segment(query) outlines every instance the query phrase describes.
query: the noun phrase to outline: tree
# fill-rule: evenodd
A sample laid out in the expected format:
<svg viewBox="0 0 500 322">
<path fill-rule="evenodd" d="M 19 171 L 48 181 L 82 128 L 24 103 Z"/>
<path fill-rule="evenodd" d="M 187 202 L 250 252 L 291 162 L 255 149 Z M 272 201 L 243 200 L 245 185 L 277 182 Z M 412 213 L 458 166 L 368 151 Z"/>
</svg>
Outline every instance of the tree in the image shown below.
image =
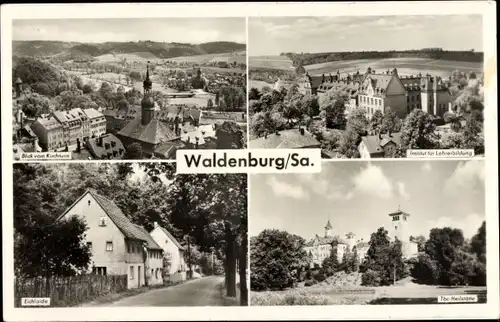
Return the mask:
<svg viewBox="0 0 500 322">
<path fill-rule="evenodd" d="M 133 143 L 126 150 L 123 158 L 129 160 L 139 160 L 143 158 L 143 152 L 142 147 L 140 143 Z"/>
<path fill-rule="evenodd" d="M 421 235 L 415 237 L 414 236 L 410 236 L 410 241 L 417 243 L 417 246 L 418 252 L 422 252 L 425 250 L 425 246 L 426 240 L 425 236 Z"/>
<path fill-rule="evenodd" d="M 431 116 L 420 109 L 414 109 L 405 119 L 402 126 L 401 133 L 402 146 L 409 149 L 431 149 L 435 148 L 437 144 L 436 141 L 437 139 L 436 126 L 433 122 Z"/>
<path fill-rule="evenodd" d="M 391 107 L 386 107 L 385 112 L 382 119 L 381 132 L 382 133 L 387 133 L 390 135 L 391 133 L 398 132 L 399 128 L 398 129 L 400 121 L 395 112 L 392 111 Z"/>
<path fill-rule="evenodd" d="M 51 109 L 50 105 L 49 100 L 46 96 L 41 95 L 37 93 L 32 93 L 25 96 L 19 103 L 22 109 L 26 116 L 31 117 L 38 117 L 42 115 L 40 114 L 45 114 L 50 113 Z"/>
<path fill-rule="evenodd" d="M 339 268 L 339 262 L 337 256 L 337 252 L 333 251 L 330 255 L 323 260 L 321 267 L 322 271 L 326 277 L 332 276 Z"/>
<path fill-rule="evenodd" d="M 49 218 L 40 216 L 34 221 L 35 225 L 30 225 L 29 232 L 21 233 L 17 232 L 15 240 L 15 258 L 16 268 L 22 276 L 30 277 L 71 276 L 88 269 L 90 264 L 91 252 L 89 248 L 85 243 L 85 233 L 87 226 L 85 222 L 75 216 L 55 222 L 51 221 Z"/>
<path fill-rule="evenodd" d="M 473 252 L 481 263 L 486 263 L 486 223 L 484 220 L 482 224 L 480 227 L 477 232 L 472 238 L 470 243 L 472 254 Z"/>
<path fill-rule="evenodd" d="M 223 124 L 216 127 L 215 136 L 216 134 L 217 142 L 216 140 L 217 149 L 240 149 L 244 148 L 245 144 L 245 137 L 242 129 L 239 125 L 234 122 L 229 122 L 225 121 Z"/>
<path fill-rule="evenodd" d="M 345 110 L 345 102 L 343 97 L 337 92 L 329 92 L 322 97 L 319 103 L 321 110 L 320 116 L 325 120 L 327 128 L 332 128 L 343 129 L 346 123 Z"/>
<path fill-rule="evenodd" d="M 370 245 L 365 258 L 360 267 L 360 271 L 368 276 L 363 276 L 363 285 L 379 286 L 384 285 L 390 285 L 401 278 L 405 277 L 405 273 L 401 247 L 402 247 L 401 241 L 396 240 L 392 243 L 389 239 L 387 230 L 381 227 L 376 232 L 371 234 Z"/>
<path fill-rule="evenodd" d="M 366 112 L 364 109 L 360 108 L 355 108 L 350 114 L 348 120 L 347 118 L 347 123 L 346 128 L 349 128 L 356 132 L 359 136 L 363 136 L 367 134 L 367 133 L 369 122 L 366 116 Z"/>
<path fill-rule="evenodd" d="M 342 155 L 348 158 L 359 158 L 360 154 L 358 149 L 358 145 L 361 139 L 357 131 L 352 128 L 348 128 L 343 132 L 342 137 L 340 144 L 339 151 Z"/>
<path fill-rule="evenodd" d="M 251 88 L 250 88 L 248 96 L 249 98 L 249 100 L 259 100 L 261 96 L 261 94 L 258 90 L 258 89 L 253 87 Z"/>
<path fill-rule="evenodd" d="M 307 255 L 304 249 L 305 240 L 298 236 L 290 234 L 285 231 L 280 231 L 275 229 L 269 230 L 264 230 L 257 236 L 251 238 L 250 257 L 250 269 L 252 273 L 251 285 L 251 289 L 256 291 L 269 289 L 274 290 L 284 289 L 293 284 L 291 276 L 293 271 L 297 271 L 307 265 Z"/>
<path fill-rule="evenodd" d="M 382 133 L 383 125 L 382 127 L 383 123 L 384 116 L 383 114 L 380 110 L 376 110 L 372 116 L 369 127 L 372 135 L 376 135 L 380 133 Z"/>
<path fill-rule="evenodd" d="M 93 85 L 88 84 L 85 84 L 82 89 L 83 94 L 89 94 L 93 92 L 94 90 L 92 86 Z"/>
</svg>

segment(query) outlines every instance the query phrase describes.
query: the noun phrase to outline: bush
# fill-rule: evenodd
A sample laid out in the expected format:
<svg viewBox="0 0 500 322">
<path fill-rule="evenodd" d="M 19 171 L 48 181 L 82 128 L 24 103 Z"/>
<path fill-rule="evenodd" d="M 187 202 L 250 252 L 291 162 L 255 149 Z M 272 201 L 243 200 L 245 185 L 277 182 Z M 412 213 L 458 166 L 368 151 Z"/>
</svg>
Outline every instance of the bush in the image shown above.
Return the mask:
<svg viewBox="0 0 500 322">
<path fill-rule="evenodd" d="M 429 284 L 433 285 L 437 283 L 440 275 L 440 272 L 438 263 L 430 258 L 430 256 L 426 254 L 421 254 L 413 265 L 413 267 L 410 272 L 412 277 L 421 283 Z"/>
<path fill-rule="evenodd" d="M 380 276 L 380 273 L 369 269 L 362 275 L 362 281 L 361 285 L 366 286 L 380 286 L 382 279 Z"/>
<path fill-rule="evenodd" d="M 325 274 L 321 271 L 319 272 L 313 276 L 314 280 L 318 281 L 316 282 L 321 282 L 325 280 L 326 278 Z"/>
</svg>

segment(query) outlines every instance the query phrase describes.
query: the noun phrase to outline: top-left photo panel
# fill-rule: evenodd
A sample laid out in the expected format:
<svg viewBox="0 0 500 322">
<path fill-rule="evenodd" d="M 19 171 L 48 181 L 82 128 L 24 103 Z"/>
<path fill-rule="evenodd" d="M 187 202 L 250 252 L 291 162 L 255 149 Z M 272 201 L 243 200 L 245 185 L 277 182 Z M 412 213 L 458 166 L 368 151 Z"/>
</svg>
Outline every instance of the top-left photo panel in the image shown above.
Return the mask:
<svg viewBox="0 0 500 322">
<path fill-rule="evenodd" d="M 147 160 L 151 159 L 174 160 L 178 149 L 243 149 L 247 147 L 247 65 L 246 18 L 155 18 L 133 19 L 74 19 L 12 20 L 12 135 L 14 160 Z"/>
</svg>

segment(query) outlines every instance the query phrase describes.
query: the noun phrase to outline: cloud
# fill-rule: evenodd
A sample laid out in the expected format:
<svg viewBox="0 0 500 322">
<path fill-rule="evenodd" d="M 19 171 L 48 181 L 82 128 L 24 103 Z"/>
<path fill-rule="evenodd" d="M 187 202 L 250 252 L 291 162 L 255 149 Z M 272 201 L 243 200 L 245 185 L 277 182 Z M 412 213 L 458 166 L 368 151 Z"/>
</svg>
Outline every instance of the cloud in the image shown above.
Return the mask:
<svg viewBox="0 0 500 322">
<path fill-rule="evenodd" d="M 276 195 L 281 196 L 290 197 L 294 199 L 309 199 L 309 195 L 308 191 L 303 188 L 301 184 L 290 184 L 286 182 L 278 180 L 275 176 L 270 176 L 267 181 L 268 184 Z"/>
<path fill-rule="evenodd" d="M 392 197 L 394 188 L 392 184 L 388 178 L 384 174 L 381 168 L 373 165 L 369 165 L 365 168 L 353 178 L 354 187 L 353 191 L 359 193 L 372 196 L 386 199 Z"/>
<path fill-rule="evenodd" d="M 398 182 L 397 185 L 398 192 L 399 196 L 406 200 L 409 200 L 410 198 L 410 196 L 406 190 L 405 185 L 403 182 Z"/>
<path fill-rule="evenodd" d="M 464 191 L 470 191 L 475 192 L 478 190 L 484 190 L 484 186 L 485 172 L 484 162 L 478 161 L 468 161 L 466 162 L 462 162 L 458 164 L 455 170 L 449 178 L 445 181 L 444 186 L 445 193 L 451 196 L 464 193 Z"/>
<path fill-rule="evenodd" d="M 485 216 L 483 215 L 473 213 L 464 217 L 462 217 L 458 220 L 447 216 L 443 216 L 427 222 L 426 231 L 422 234 L 427 237 L 428 237 L 430 230 L 434 228 L 442 228 L 447 227 L 461 229 L 463 232 L 465 238 L 469 239 L 474 236 L 484 220 L 485 220 Z"/>
<path fill-rule="evenodd" d="M 306 187 L 306 189 L 329 200 L 348 200 L 353 197 L 353 193 L 348 191 L 344 186 L 338 184 L 334 184 L 333 175 L 334 177 L 334 167 L 330 167 L 324 170 L 320 173 L 314 174 L 303 174 L 297 175 L 298 180 Z"/>
<path fill-rule="evenodd" d="M 429 163 L 428 161 L 424 163 L 421 168 L 423 170 L 421 171 L 428 172 L 432 171 L 432 164 L 431 166 L 430 161 Z"/>
</svg>

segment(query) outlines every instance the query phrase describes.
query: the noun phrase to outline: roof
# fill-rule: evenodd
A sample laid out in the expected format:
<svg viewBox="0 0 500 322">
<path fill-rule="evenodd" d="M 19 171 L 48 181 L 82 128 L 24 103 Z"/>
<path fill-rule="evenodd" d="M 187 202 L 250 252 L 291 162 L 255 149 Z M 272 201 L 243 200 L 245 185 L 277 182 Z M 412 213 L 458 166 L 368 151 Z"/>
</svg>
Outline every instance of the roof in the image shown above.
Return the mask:
<svg viewBox="0 0 500 322">
<path fill-rule="evenodd" d="M 323 77 L 321 76 L 311 76 L 309 75 L 307 76 L 311 85 L 311 88 L 315 88 L 319 87 L 322 83 L 323 81 Z"/>
<path fill-rule="evenodd" d="M 388 143 L 393 142 L 397 145 L 401 145 L 401 132 L 392 133 L 390 138 L 388 135 L 382 135 L 381 140 L 378 135 L 365 136 L 361 137 L 361 141 L 363 142 L 367 149 L 370 154 L 379 153 L 383 152 L 383 147 L 387 145 Z"/>
<path fill-rule="evenodd" d="M 58 219 L 59 220 L 65 216 L 74 206 L 77 203 L 86 195 L 89 193 L 98 203 L 108 216 L 123 234 L 126 238 L 140 240 L 147 242 L 144 238 L 143 233 L 126 217 L 118 206 L 111 200 L 105 197 L 100 195 L 92 189 L 89 189 L 77 199 Z"/>
<path fill-rule="evenodd" d="M 278 134 L 274 133 L 251 141 L 249 142 L 250 148 L 281 148 L 279 149 L 292 148 L 319 147 L 321 144 L 311 133 L 304 129 L 304 134 L 300 134 L 299 128 L 295 129 L 291 129 L 278 132 Z"/>
<path fill-rule="evenodd" d="M 336 243 L 337 244 L 346 244 L 347 246 L 347 242 L 338 236 L 335 236 L 321 237 L 317 235 L 315 238 L 310 241 L 309 240 L 308 246 L 312 246 L 317 242 L 318 245 L 323 245 Z"/>
<path fill-rule="evenodd" d="M 169 232 L 167 232 L 169 231 L 161 226 L 157 226 L 157 228 L 158 228 L 167 235 L 170 240 L 181 250 L 185 250 L 185 247 L 180 244 Z"/>
<path fill-rule="evenodd" d="M 175 154 L 174 154 L 179 147 L 181 147 L 178 142 L 173 142 L 169 141 L 171 142 L 163 142 L 157 145 L 154 150 L 154 155 L 152 156 L 163 158 L 169 158 L 173 156 L 175 156 Z"/>
<path fill-rule="evenodd" d="M 360 242 L 355 245 L 356 247 L 356 249 L 365 248 L 370 246 L 368 242 Z"/>
<path fill-rule="evenodd" d="M 37 123 L 47 130 L 51 130 L 62 127 L 62 124 L 55 118 L 51 116 L 47 117 L 49 118 L 38 118 L 34 123 L 34 124 Z"/>
<path fill-rule="evenodd" d="M 420 86 L 421 78 L 419 77 L 399 77 L 400 80 L 407 91 L 420 91 Z"/>
<path fill-rule="evenodd" d="M 389 216 L 402 215 L 410 216 L 409 215 L 409 214 L 404 212 L 399 209 L 397 211 L 389 214 Z"/>
<path fill-rule="evenodd" d="M 150 249 L 159 250 L 163 250 L 154 240 L 150 234 L 141 226 L 133 224 L 138 230 L 141 234 L 141 236 L 143 240 L 146 240 L 147 244 L 147 248 Z"/>
<path fill-rule="evenodd" d="M 87 143 L 88 148 L 93 155 L 98 158 L 103 159 L 121 159 L 125 153 L 125 149 L 121 141 L 117 137 L 112 134 L 106 134 L 102 136 L 94 139 L 89 139 Z"/>
<path fill-rule="evenodd" d="M 371 84 L 374 90 L 377 91 L 386 92 L 389 84 L 395 75 L 383 74 L 368 74 L 364 80 L 362 86 L 362 90 L 366 90 L 367 89 L 369 84 Z"/>
<path fill-rule="evenodd" d="M 174 140 L 178 138 L 173 129 L 171 129 L 161 121 L 157 119 L 152 119 L 147 125 L 143 125 L 141 117 L 137 117 L 129 123 L 122 129 L 118 133 L 118 135 L 134 139 L 155 145 L 163 142 L 170 141 Z"/>
<path fill-rule="evenodd" d="M 93 108 L 83 109 L 84 112 L 87 116 L 90 119 L 102 117 L 104 117 L 104 115 L 95 109 Z"/>
</svg>

